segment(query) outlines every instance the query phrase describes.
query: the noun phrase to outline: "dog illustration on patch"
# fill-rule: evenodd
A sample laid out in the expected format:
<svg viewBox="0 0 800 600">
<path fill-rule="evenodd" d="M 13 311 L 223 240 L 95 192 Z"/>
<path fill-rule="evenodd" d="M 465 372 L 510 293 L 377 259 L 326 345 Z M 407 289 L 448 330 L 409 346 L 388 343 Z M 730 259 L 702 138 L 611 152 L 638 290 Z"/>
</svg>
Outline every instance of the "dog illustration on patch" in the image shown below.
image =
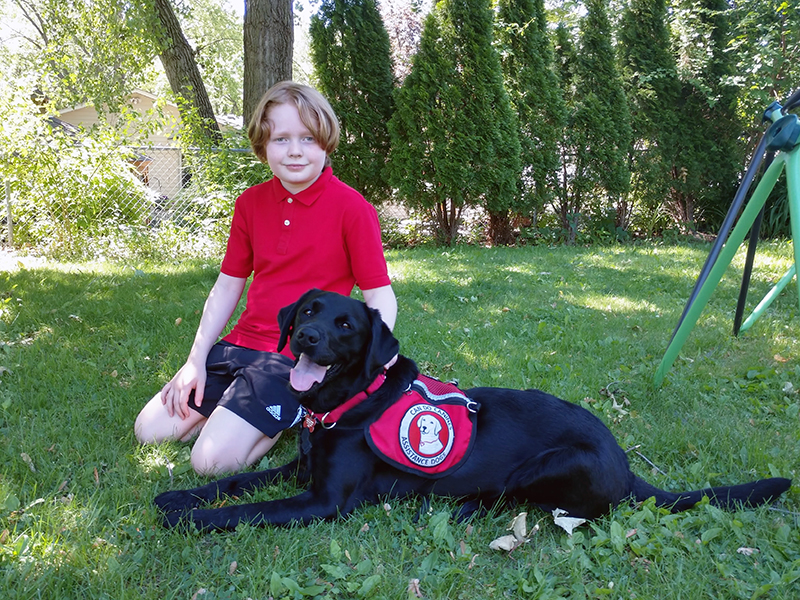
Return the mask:
<svg viewBox="0 0 800 600">
<path fill-rule="evenodd" d="M 442 427 L 438 419 L 431 414 L 422 414 L 419 418 L 416 423 L 420 433 L 419 448 L 419 453 L 426 456 L 432 456 L 441 452 L 444 447 L 439 437 Z"/>
</svg>

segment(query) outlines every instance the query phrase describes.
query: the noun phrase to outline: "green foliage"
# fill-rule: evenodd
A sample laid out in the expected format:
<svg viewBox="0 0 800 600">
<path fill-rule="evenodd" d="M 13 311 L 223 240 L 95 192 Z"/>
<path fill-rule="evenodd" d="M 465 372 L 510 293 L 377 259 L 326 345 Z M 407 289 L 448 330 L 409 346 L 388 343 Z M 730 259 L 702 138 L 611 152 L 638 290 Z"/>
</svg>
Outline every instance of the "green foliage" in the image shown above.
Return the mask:
<svg viewBox="0 0 800 600">
<path fill-rule="evenodd" d="M 146 220 L 147 190 L 134 174 L 128 162 L 132 158 L 129 151 L 120 148 L 112 130 L 100 127 L 90 137 L 83 131 L 41 114 L 27 97 L 28 90 L 19 84 L 0 77 L 0 147 L 4 148 L 0 160 L 0 178 L 9 183 L 13 195 L 16 242 L 69 253 L 82 245 L 84 236 L 97 235 L 114 229 L 121 225 L 141 225 Z"/>
<path fill-rule="evenodd" d="M 520 157 L 523 170 L 518 183 L 518 198 L 511 210 L 518 213 L 536 215 L 550 202 L 557 184 L 556 173 L 558 168 L 557 141 L 565 124 L 564 103 L 553 66 L 553 52 L 549 37 L 543 0 L 502 0 L 498 5 L 495 27 L 506 88 L 519 125 Z"/>
<path fill-rule="evenodd" d="M 380 16 L 375 0 L 324 0 L 318 12 L 311 20 L 311 55 L 318 87 L 330 102 L 339 119 L 341 130 L 341 141 L 333 160 L 334 170 L 337 176 L 360 191 L 371 202 L 379 204 L 390 196 L 386 166 L 390 145 L 387 124 L 394 111 L 393 93 L 394 83 L 389 38 Z"/>
<path fill-rule="evenodd" d="M 680 122 L 677 110 L 680 89 L 675 58 L 672 52 L 665 0 L 631 0 L 624 10 L 618 28 L 620 71 L 631 111 L 633 141 L 630 159 L 632 174 L 631 196 L 629 201 L 619 203 L 625 212 L 619 218 L 624 226 L 630 225 L 636 212 L 642 215 L 652 215 L 670 196 Z M 636 225 L 641 229 L 643 224 L 640 220 Z"/>
<path fill-rule="evenodd" d="M 739 138 L 742 128 L 736 114 L 736 90 L 730 82 L 735 69 L 733 58 L 727 49 L 730 38 L 730 19 L 732 14 L 725 0 L 704 0 L 700 2 L 681 1 L 676 4 L 674 27 L 677 33 L 678 64 L 682 87 L 679 109 L 681 115 L 679 143 L 673 194 L 670 204 L 673 219 L 683 227 L 691 229 L 699 225 L 711 230 L 722 221 L 733 197 L 744 160 L 745 149 Z"/>
<path fill-rule="evenodd" d="M 561 63 L 575 67 L 570 82 L 572 88 L 569 95 L 571 117 L 562 152 L 562 160 L 567 161 L 566 171 L 570 172 L 569 182 L 563 181 L 559 209 L 563 228 L 570 231 L 570 241 L 575 242 L 578 215 L 588 212 L 599 213 L 613 207 L 619 215 L 624 211 L 619 205 L 630 186 L 630 172 L 627 159 L 631 146 L 631 130 L 629 109 L 611 44 L 612 34 L 605 0 L 591 0 L 587 5 L 587 14 L 581 21 L 579 50 L 569 62 L 564 62 L 568 55 L 564 54 Z M 560 42 L 566 40 L 562 32 Z"/>
<path fill-rule="evenodd" d="M 195 42 L 197 62 L 211 102 L 216 115 L 242 115 L 242 86 L 243 40 L 242 18 L 233 7 L 229 0 L 193 0 L 189 3 L 180 3 L 178 13 L 184 31 L 187 37 Z"/>
<path fill-rule="evenodd" d="M 33 0 L 24 2 L 4 0 L 4 13 L 17 18 L 15 22 L 21 29 L 20 43 L 8 76 L 35 74 L 39 93 L 60 106 L 89 103 L 101 109 L 105 107 L 117 108 L 127 93 L 153 77 L 153 64 L 154 52 L 147 38 L 148 20 L 140 5 L 119 0 Z"/>
<path fill-rule="evenodd" d="M 14 240 L 16 245 L 32 247 L 39 253 L 62 257 L 85 258 L 201 254 L 224 242 L 227 236 L 234 200 L 245 188 L 269 178 L 269 171 L 250 153 L 235 149 L 244 143 L 240 137 L 232 135 L 224 148 L 184 147 L 181 153 L 182 174 L 186 181 L 179 194 L 171 198 L 160 196 L 140 179 L 134 165 L 148 150 L 141 147 L 130 149 L 128 135 L 146 135 L 149 130 L 163 125 L 158 113 L 141 115 L 129 109 L 119 112 L 115 128 L 104 122 L 86 131 L 40 113 L 40 107 L 30 101 L 31 82 L 24 79 L 13 81 L 0 77 L 0 146 L 6 151 L 0 155 L 0 178 L 10 185 Z"/>
<path fill-rule="evenodd" d="M 741 121 L 750 126 L 750 138 L 761 135 L 762 128 L 761 120 L 764 109 L 775 100 L 784 101 L 800 84 L 800 64 L 797 59 L 797 49 L 800 45 L 800 12 L 797 3 L 784 0 L 745 0 L 735 3 L 733 9 L 730 48 L 736 62 L 736 67 L 729 80 L 738 88 L 738 110 Z"/>
<path fill-rule="evenodd" d="M 462 208 L 466 206 L 482 206 L 499 227 L 494 231 L 503 244 L 509 215 L 516 197 L 516 183 L 520 173 L 518 126 L 503 85 L 498 55 L 492 44 L 492 13 L 484 0 L 448 0 L 438 5 L 426 20 L 419 51 L 412 64 L 412 70 L 397 95 L 397 114 L 390 124 L 393 139 L 392 180 L 405 200 L 428 209 L 435 220 L 439 234 L 446 243 L 453 243 L 457 234 Z M 404 184 L 402 179 L 409 177 L 410 172 L 420 181 Z"/>
<path fill-rule="evenodd" d="M 406 204 L 411 207 L 428 211 L 436 225 L 436 234 L 442 243 L 452 243 L 456 238 L 463 208 L 466 200 L 463 183 L 467 180 L 468 157 L 458 138 L 449 134 L 449 126 L 457 106 L 461 104 L 460 91 L 456 84 L 451 50 L 443 41 L 439 16 L 433 12 L 426 18 L 418 52 L 413 58 L 411 71 L 396 93 L 396 112 L 388 124 L 392 139 L 392 149 L 389 163 L 390 181 Z"/>
</svg>

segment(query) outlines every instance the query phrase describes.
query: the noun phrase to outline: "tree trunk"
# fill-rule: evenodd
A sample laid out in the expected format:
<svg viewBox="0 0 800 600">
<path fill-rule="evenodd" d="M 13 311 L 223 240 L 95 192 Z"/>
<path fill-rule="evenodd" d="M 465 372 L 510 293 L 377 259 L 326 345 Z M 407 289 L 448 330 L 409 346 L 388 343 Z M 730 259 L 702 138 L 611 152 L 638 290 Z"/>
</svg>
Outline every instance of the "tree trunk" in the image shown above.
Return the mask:
<svg viewBox="0 0 800 600">
<path fill-rule="evenodd" d="M 510 214 L 508 210 L 500 211 L 489 211 L 489 225 L 488 236 L 493 246 L 506 246 L 511 245 L 514 241 L 514 236 L 510 218 Z"/>
<path fill-rule="evenodd" d="M 154 0 L 154 5 L 161 30 L 159 38 L 159 54 L 173 93 L 179 98 L 179 107 L 184 127 L 188 126 L 195 133 L 215 144 L 221 141 L 220 130 L 196 61 L 194 52 L 183 33 L 179 22 L 169 0 Z"/>
<path fill-rule="evenodd" d="M 292 79 L 293 24 L 292 0 L 245 0 L 245 9 L 243 31 L 244 59 L 243 90 L 243 118 L 246 127 L 262 95 L 276 82 Z"/>
</svg>

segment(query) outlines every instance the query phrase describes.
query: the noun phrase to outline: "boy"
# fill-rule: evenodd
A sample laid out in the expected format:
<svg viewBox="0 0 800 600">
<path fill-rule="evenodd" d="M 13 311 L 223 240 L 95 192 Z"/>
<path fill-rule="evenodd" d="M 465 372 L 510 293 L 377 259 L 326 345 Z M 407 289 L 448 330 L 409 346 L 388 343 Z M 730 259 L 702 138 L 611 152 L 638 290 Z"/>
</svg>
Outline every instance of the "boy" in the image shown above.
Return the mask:
<svg viewBox="0 0 800 600">
<path fill-rule="evenodd" d="M 329 157 L 339 143 L 339 126 L 333 110 L 323 96 L 308 86 L 282 81 L 265 93 L 249 125 L 248 133 L 254 153 L 269 166 L 275 177 L 244 192 L 236 201 L 229 240 L 218 278 L 207 299 L 189 357 L 178 373 L 144 406 L 135 423 L 135 434 L 141 443 L 156 443 L 166 439 L 187 440 L 199 432 L 190 460 L 197 473 L 211 475 L 238 470 L 259 460 L 274 444 L 282 430 L 295 424 L 303 411 L 287 387 L 292 362 L 290 350 L 278 355 L 278 309 L 295 301 L 312 286 L 349 295 L 357 283 L 368 306 L 378 309 L 389 328 L 394 326 L 397 308 L 383 252 L 376 210 L 359 194 L 332 175 Z M 253 277 L 245 310 L 229 335 L 216 342 L 234 311 L 252 272 Z"/>
</svg>

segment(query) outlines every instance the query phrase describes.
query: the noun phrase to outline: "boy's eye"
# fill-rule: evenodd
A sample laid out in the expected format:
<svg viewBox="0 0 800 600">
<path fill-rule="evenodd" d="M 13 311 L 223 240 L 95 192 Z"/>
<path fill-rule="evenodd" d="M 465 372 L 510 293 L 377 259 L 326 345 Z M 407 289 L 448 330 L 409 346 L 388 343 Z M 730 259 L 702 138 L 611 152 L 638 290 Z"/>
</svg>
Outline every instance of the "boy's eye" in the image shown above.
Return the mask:
<svg viewBox="0 0 800 600">
<path fill-rule="evenodd" d="M 307 136 L 303 138 L 303 141 L 307 143 L 316 143 L 316 141 L 313 136 Z"/>
</svg>

